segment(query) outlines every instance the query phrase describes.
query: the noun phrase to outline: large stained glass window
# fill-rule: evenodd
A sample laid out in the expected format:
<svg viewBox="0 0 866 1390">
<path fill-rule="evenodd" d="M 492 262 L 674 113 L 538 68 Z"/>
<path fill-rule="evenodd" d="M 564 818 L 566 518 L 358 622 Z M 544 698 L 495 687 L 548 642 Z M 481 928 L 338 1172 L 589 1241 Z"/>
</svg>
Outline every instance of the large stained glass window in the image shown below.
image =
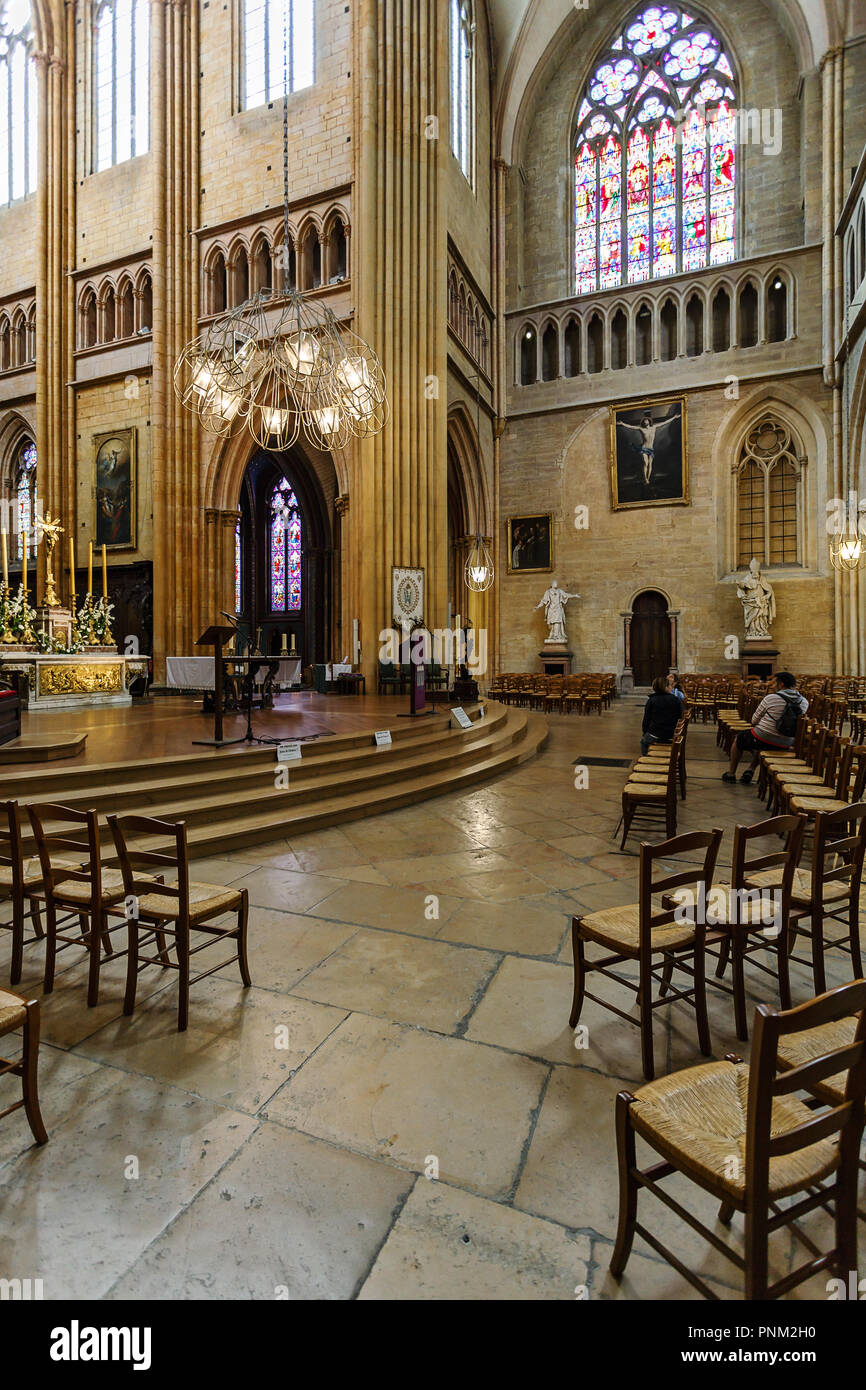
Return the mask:
<svg viewBox="0 0 866 1390">
<path fill-rule="evenodd" d="M 147 0 L 103 0 L 95 9 L 93 54 L 94 66 L 94 125 L 95 135 L 94 170 L 99 171 L 149 151 L 149 131 L 150 7 Z"/>
<path fill-rule="evenodd" d="M 241 107 L 246 110 L 261 106 L 283 97 L 284 91 L 295 92 L 313 85 L 315 70 L 315 19 L 314 0 L 244 0 L 241 9 L 243 58 L 241 88 Z"/>
<path fill-rule="evenodd" d="M 242 611 L 242 552 L 241 529 L 240 521 L 238 520 L 235 531 L 235 612 L 239 615 Z"/>
<path fill-rule="evenodd" d="M 277 613 L 296 613 L 301 611 L 302 601 L 301 561 L 302 553 L 302 524 L 299 506 L 295 495 L 287 481 L 281 480 L 273 491 L 270 504 L 271 519 L 269 561 L 271 611 Z"/>
<path fill-rule="evenodd" d="M 637 12 L 597 63 L 579 110 L 575 149 L 575 285 L 578 295 L 731 262 L 736 252 L 737 117 L 735 73 L 719 38 L 703 20 L 674 5 L 652 5 Z"/>
<path fill-rule="evenodd" d="M 22 447 L 19 460 L 17 478 L 17 504 L 18 558 L 23 560 L 25 540 L 26 536 L 28 553 L 36 556 L 38 539 L 36 532 L 36 475 L 37 453 L 35 445 L 29 442 Z"/>
<path fill-rule="evenodd" d="M 471 0 L 450 0 L 450 38 L 451 136 L 452 150 L 467 180 L 473 183 L 474 141 L 474 94 L 473 75 L 475 26 Z"/>
<path fill-rule="evenodd" d="M 29 0 L 0 0 L 0 205 L 8 204 L 35 191 L 37 180 L 37 73 L 31 58 L 33 47 L 32 18 Z"/>
</svg>

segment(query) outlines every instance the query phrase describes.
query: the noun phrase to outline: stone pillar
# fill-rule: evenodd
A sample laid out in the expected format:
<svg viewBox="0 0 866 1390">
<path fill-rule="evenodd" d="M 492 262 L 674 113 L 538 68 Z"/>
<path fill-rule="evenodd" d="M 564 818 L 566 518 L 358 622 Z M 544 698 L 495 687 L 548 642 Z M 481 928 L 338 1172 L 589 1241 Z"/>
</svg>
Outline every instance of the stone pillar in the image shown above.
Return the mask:
<svg viewBox="0 0 866 1390">
<path fill-rule="evenodd" d="M 357 568 L 357 598 L 349 604 L 361 618 L 363 671 L 374 690 L 379 632 L 391 624 L 391 566 L 416 566 L 425 568 L 425 625 L 431 627 L 444 620 L 447 590 L 447 259 L 442 167 L 448 157 L 447 54 L 448 9 L 438 0 L 362 0 L 354 7 L 357 85 L 355 119 L 357 213 L 353 244 L 358 330 L 378 353 L 385 371 L 391 407 L 390 421 L 383 434 L 356 444 L 351 456 L 351 491 L 359 499 L 351 514 L 352 545 L 364 560 Z"/>
<path fill-rule="evenodd" d="M 624 628 L 624 669 L 621 677 L 620 686 L 622 695 L 628 693 L 634 688 L 634 680 L 631 662 L 631 649 L 630 651 L 632 611 L 622 612 Z"/>
</svg>

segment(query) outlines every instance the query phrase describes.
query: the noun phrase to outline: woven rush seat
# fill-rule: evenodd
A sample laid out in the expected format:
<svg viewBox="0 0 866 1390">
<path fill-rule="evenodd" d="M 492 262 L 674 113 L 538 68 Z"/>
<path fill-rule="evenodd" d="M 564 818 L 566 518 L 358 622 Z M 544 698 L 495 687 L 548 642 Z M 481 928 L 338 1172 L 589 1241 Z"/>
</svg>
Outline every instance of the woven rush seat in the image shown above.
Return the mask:
<svg viewBox="0 0 866 1390">
<path fill-rule="evenodd" d="M 814 812 L 828 813 L 838 811 L 842 811 L 851 804 L 833 796 L 825 797 L 811 796 L 791 797 L 790 804 L 792 811 L 805 813 Z"/>
<path fill-rule="evenodd" d="M 813 896 L 811 871 L 797 868 L 794 874 L 792 890 L 792 901 L 802 905 L 811 904 Z M 782 868 L 774 869 L 750 874 L 747 879 L 747 886 L 757 888 L 778 888 L 782 884 Z M 844 900 L 850 892 L 848 883 L 832 881 L 825 884 L 824 903 Z"/>
<path fill-rule="evenodd" d="M 706 923 L 708 931 L 723 930 L 731 924 L 731 901 L 730 896 L 733 890 L 729 883 L 714 882 L 706 898 Z M 757 930 L 768 929 L 770 925 L 764 919 L 767 900 L 749 898 L 741 902 L 738 925 L 753 927 Z M 691 907 L 695 898 L 684 890 L 677 890 L 664 898 L 664 905 L 675 908 L 681 905 Z M 781 870 L 778 881 L 781 883 Z M 724 901 L 720 895 L 724 893 Z"/>
<path fill-rule="evenodd" d="M 667 779 L 666 777 L 659 784 L 628 781 L 623 790 L 635 799 L 656 799 L 665 800 L 667 793 L 666 789 Z"/>
<path fill-rule="evenodd" d="M 783 789 L 785 794 L 790 797 L 804 797 L 816 799 L 837 799 L 835 788 L 827 784 L 824 779 L 816 776 L 812 782 L 807 779 L 790 782 L 783 779 Z"/>
<path fill-rule="evenodd" d="M 18 1028 L 24 1023 L 27 1011 L 24 1001 L 16 995 L 0 989 L 0 1035 L 4 1034 Z"/>
<path fill-rule="evenodd" d="M 37 856 L 22 861 L 23 881 L 28 888 L 33 888 L 42 882 L 42 876 L 40 862 Z M 0 865 L 0 887 L 11 888 L 13 884 L 13 874 L 12 867 Z M 56 867 L 77 870 L 81 869 L 81 864 L 70 861 L 55 861 Z"/>
<path fill-rule="evenodd" d="M 242 896 L 240 890 L 190 882 L 189 891 L 190 921 L 195 922 L 222 912 L 235 911 L 239 908 Z M 143 917 L 154 917 L 166 920 L 176 919 L 179 915 L 179 899 L 152 892 L 138 898 L 139 915 Z"/>
<path fill-rule="evenodd" d="M 651 1082 L 636 1092 L 630 1115 L 635 1130 L 675 1162 L 683 1162 L 715 1185 L 719 1184 L 739 1203 L 745 1198 L 746 1148 L 749 1067 L 724 1061 L 700 1065 Z M 792 1154 L 772 1157 L 769 1161 L 769 1194 L 772 1200 L 790 1195 L 828 1176 L 838 1166 L 838 1148 L 834 1140 L 824 1139 Z M 797 1097 L 778 1096 L 774 1099 L 770 1131 L 773 1138 L 813 1119 L 815 1114 Z M 739 1156 L 740 1162 L 732 1165 L 731 1156 Z"/>
<path fill-rule="evenodd" d="M 640 924 L 640 910 L 638 904 L 614 908 L 604 909 L 581 918 L 583 934 L 597 943 L 618 952 L 631 954 L 635 957 L 639 956 Z M 653 952 L 661 952 L 691 945 L 694 940 L 694 929 L 691 923 L 675 923 L 654 929 L 651 936 Z"/>
<path fill-rule="evenodd" d="M 777 1056 L 780 1070 L 789 1070 L 805 1064 L 835 1050 L 850 1045 L 855 1039 L 857 1021 L 854 1016 L 810 1029 L 798 1034 L 787 1035 L 779 1040 Z M 838 1105 L 843 1103 L 847 1073 L 843 1071 L 815 1084 L 814 1091 L 817 1096 L 831 1104 Z"/>
<path fill-rule="evenodd" d="M 92 886 L 90 882 L 71 880 L 57 884 L 54 895 L 58 902 L 73 904 L 89 904 L 92 896 Z M 101 903 L 106 904 L 115 903 L 124 897 L 123 877 L 119 870 L 105 869 L 101 875 Z M 70 867 L 80 870 L 80 865 L 70 865 Z M 59 867 L 55 861 L 55 867 Z"/>
</svg>

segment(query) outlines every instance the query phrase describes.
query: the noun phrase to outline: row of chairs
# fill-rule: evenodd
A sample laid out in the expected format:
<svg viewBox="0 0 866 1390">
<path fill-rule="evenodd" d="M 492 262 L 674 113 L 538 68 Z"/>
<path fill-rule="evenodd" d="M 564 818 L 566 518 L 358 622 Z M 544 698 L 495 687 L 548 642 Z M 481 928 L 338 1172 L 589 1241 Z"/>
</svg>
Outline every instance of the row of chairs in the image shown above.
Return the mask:
<svg viewBox="0 0 866 1390">
<path fill-rule="evenodd" d="M 186 824 L 138 816 L 107 817 L 118 868 L 105 866 L 98 813 L 50 804 L 29 805 L 27 810 L 39 858 L 24 855 L 21 810 L 15 801 L 0 803 L 0 898 L 11 902 L 11 919 L 0 926 L 11 934 L 10 985 L 20 982 L 25 947 L 42 939 L 45 945 L 43 994 L 53 992 L 58 955 L 75 947 L 84 950 L 88 964 L 87 1005 L 93 1008 L 99 1001 L 101 969 L 106 960 L 127 958 L 126 985 L 123 1010 L 129 1016 L 134 1010 L 139 976 L 149 965 L 177 971 L 179 980 L 177 1027 L 182 1032 L 188 1025 L 190 985 L 236 961 L 244 986 L 251 985 L 247 957 L 248 891 L 190 880 Z M 215 943 L 231 946 L 234 955 L 192 975 L 192 957 Z M 124 936 L 123 949 L 116 949 L 114 938 Z M 225 924 L 225 915 L 232 915 L 236 921 Z"/>
<path fill-rule="evenodd" d="M 686 743 L 692 712 L 687 707 L 677 724 L 670 744 L 658 743 L 650 746 L 647 753 L 634 761 L 622 793 L 622 838 L 620 848 L 624 850 L 630 831 L 661 821 L 668 839 L 676 833 L 678 796 L 685 801 L 687 790 Z"/>
<path fill-rule="evenodd" d="M 489 688 L 489 695 L 502 703 L 553 712 L 587 714 L 594 711 L 600 714 L 609 708 L 616 695 L 616 681 L 613 673 L 580 674 L 565 676 L 519 673 L 507 673 L 494 677 Z"/>
</svg>

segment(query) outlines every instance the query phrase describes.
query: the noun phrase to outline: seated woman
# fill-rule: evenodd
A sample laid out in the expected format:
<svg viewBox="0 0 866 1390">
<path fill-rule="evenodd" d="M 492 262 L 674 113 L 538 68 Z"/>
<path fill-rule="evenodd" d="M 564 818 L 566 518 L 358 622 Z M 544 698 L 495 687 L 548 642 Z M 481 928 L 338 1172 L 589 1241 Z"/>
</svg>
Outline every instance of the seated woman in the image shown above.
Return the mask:
<svg viewBox="0 0 866 1390">
<path fill-rule="evenodd" d="M 643 735 L 641 741 L 641 751 L 645 756 L 650 745 L 657 742 L 668 743 L 672 741 L 676 725 L 681 717 L 682 707 L 681 701 L 669 691 L 666 677 L 657 677 L 653 684 L 653 691 L 646 703 L 643 720 Z"/>
</svg>

